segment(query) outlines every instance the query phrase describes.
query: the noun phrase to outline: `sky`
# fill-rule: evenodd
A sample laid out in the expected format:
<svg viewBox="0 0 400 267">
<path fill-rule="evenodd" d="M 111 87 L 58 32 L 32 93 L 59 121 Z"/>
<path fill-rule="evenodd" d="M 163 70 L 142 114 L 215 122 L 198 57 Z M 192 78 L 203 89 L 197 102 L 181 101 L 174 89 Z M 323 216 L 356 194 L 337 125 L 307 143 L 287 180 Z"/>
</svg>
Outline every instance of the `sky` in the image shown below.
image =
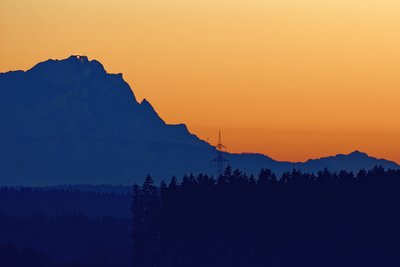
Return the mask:
<svg viewBox="0 0 400 267">
<path fill-rule="evenodd" d="M 400 1 L 396 0 L 208 0 L 23 0 L 0 0 L 0 72 L 19 69 L 27 70 L 37 63 L 49 59 L 62 59 L 74 54 L 85 54 L 91 59 L 98 59 L 110 73 L 123 73 L 125 79 L 131 86 L 138 100 L 148 99 L 166 123 L 185 123 L 193 133 L 213 144 L 217 141 L 218 131 L 222 131 L 223 141 L 229 152 L 254 152 L 263 153 L 277 160 L 302 161 L 313 158 L 360 150 L 380 158 L 386 158 L 400 162 L 400 106 Z"/>
</svg>

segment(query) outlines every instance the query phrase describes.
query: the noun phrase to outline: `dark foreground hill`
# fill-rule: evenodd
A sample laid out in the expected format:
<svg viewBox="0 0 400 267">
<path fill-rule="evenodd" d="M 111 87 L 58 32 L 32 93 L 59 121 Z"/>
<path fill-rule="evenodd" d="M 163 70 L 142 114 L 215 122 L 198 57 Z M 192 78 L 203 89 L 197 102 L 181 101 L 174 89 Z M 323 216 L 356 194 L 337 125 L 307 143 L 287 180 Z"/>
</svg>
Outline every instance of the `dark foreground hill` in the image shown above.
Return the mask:
<svg viewBox="0 0 400 267">
<path fill-rule="evenodd" d="M 190 133 L 184 124 L 174 125 L 167 124 L 161 119 L 148 101 L 138 102 L 129 86 L 123 79 L 121 74 L 108 74 L 100 62 L 81 56 L 72 56 L 63 60 L 49 60 L 38 64 L 28 71 L 15 71 L 0 74 L 0 185 L 48 185 L 71 184 L 130 184 L 134 181 L 141 181 L 149 172 L 156 180 L 186 173 L 214 173 L 214 168 L 211 163 L 216 152 L 214 147 Z M 371 158 L 367 155 L 358 152 L 345 156 L 340 156 L 300 163 L 279 162 L 260 154 L 225 154 L 233 166 L 248 172 L 255 172 L 262 168 L 270 168 L 278 174 L 296 168 L 307 171 L 317 171 L 327 167 L 333 170 L 343 169 L 356 171 L 361 168 L 369 169 L 376 165 L 381 165 L 387 168 L 398 168 L 397 163 Z"/>
<path fill-rule="evenodd" d="M 94 266 L 99 267 L 130 266 L 132 243 L 130 239 L 132 217 L 130 213 L 131 193 L 98 192 L 84 191 L 79 188 L 16 188 L 0 187 L 0 266 L 19 267 L 31 266 L 36 267 L 85 267 Z"/>
</svg>

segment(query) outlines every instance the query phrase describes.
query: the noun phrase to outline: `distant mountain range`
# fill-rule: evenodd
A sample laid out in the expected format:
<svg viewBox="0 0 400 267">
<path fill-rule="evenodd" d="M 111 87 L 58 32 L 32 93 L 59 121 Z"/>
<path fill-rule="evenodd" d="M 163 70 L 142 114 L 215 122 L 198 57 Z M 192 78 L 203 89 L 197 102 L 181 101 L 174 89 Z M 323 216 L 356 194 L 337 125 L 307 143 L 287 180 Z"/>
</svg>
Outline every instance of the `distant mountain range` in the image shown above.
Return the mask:
<svg viewBox="0 0 400 267">
<path fill-rule="evenodd" d="M 210 163 L 216 153 L 216 149 L 190 132 L 184 124 L 171 125 L 164 122 L 147 100 L 137 101 L 130 87 L 123 79 L 122 74 L 108 74 L 101 63 L 83 56 L 72 56 L 63 60 L 48 60 L 38 64 L 28 71 L 13 71 L 0 74 L 0 185 L 48 185 L 71 184 L 129 184 L 142 181 L 147 174 L 151 174 L 158 181 L 163 178 L 168 179 L 173 175 L 204 172 L 214 174 L 215 167 Z M 270 168 L 278 174 L 295 169 L 314 172 L 327 168 L 333 171 L 344 170 L 357 171 L 362 168 L 369 169 L 377 165 L 387 168 L 400 168 L 396 163 L 382 159 L 373 158 L 364 153 L 356 151 L 350 154 L 312 160 L 302 163 L 280 162 L 260 154 L 224 154 L 234 169 L 238 168 L 248 173 L 256 173 L 262 168 Z"/>
</svg>

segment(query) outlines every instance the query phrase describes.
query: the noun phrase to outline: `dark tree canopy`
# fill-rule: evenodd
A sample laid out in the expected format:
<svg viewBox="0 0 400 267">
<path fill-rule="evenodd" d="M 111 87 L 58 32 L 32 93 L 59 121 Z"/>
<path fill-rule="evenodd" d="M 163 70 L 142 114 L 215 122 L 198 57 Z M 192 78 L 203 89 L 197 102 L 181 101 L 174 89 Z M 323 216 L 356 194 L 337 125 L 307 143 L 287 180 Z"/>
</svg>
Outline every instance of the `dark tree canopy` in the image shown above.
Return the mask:
<svg viewBox="0 0 400 267">
<path fill-rule="evenodd" d="M 238 170 L 234 170 L 229 166 L 221 176 L 216 179 L 205 174 L 184 176 L 178 184 L 176 177 L 156 188 L 148 176 L 142 187 L 134 186 L 134 196 L 132 207 L 134 218 L 133 238 L 134 242 L 134 266 L 200 266 L 319 266 L 400 266 L 400 256 L 398 252 L 400 244 L 400 170 L 387 170 L 377 167 L 369 171 L 362 170 L 356 174 L 345 171 L 333 173 L 326 169 L 315 175 L 294 170 L 283 174 L 279 180 L 270 170 L 262 169 L 257 178 L 245 174 Z"/>
</svg>

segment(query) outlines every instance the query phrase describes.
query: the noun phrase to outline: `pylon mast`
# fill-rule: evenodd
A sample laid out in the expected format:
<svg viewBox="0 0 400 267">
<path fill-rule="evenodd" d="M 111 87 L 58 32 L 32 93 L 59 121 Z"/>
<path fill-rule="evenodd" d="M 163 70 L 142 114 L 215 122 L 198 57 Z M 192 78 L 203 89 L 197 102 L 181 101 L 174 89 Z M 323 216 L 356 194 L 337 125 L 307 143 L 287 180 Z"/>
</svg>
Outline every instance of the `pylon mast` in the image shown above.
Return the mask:
<svg viewBox="0 0 400 267">
<path fill-rule="evenodd" d="M 212 160 L 216 167 L 216 173 L 217 177 L 218 177 L 223 174 L 224 168 L 225 166 L 228 162 L 228 160 L 223 157 L 223 153 L 226 152 L 226 145 L 225 147 L 222 143 L 221 132 L 219 132 L 218 144 L 215 146 L 217 154 L 216 158 Z"/>
</svg>

